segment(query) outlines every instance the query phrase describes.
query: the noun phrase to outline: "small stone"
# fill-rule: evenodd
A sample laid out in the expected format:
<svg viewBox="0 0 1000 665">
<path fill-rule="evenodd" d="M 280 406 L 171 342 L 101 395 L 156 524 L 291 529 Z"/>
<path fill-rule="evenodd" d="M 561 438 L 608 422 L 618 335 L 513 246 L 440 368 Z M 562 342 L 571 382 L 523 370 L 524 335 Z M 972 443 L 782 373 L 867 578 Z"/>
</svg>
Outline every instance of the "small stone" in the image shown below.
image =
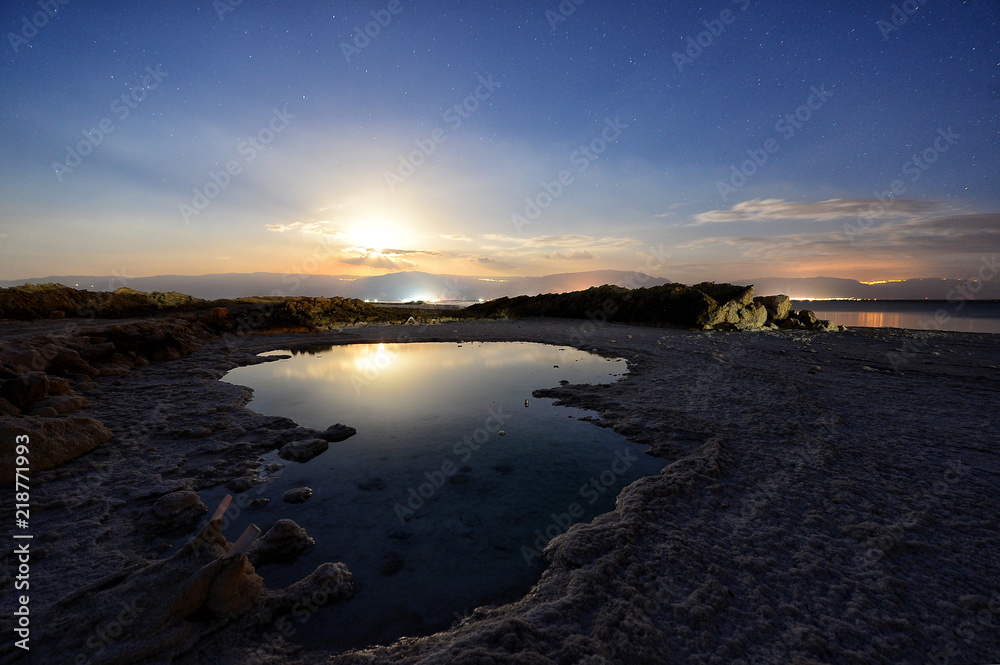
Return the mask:
<svg viewBox="0 0 1000 665">
<path fill-rule="evenodd" d="M 322 433 L 318 436 L 328 442 L 333 443 L 342 441 L 355 435 L 358 431 L 354 428 L 339 423 L 329 427 Z"/>
<path fill-rule="evenodd" d="M 247 557 L 254 566 L 272 562 L 292 562 L 307 549 L 315 544 L 315 540 L 308 536 L 306 530 L 290 519 L 280 519 L 260 538 L 252 545 L 247 553 Z"/>
<path fill-rule="evenodd" d="M 327 450 L 330 447 L 328 441 L 321 439 L 306 439 L 285 444 L 279 451 L 279 457 L 283 459 L 303 463 L 308 461 L 318 456 Z"/>
<path fill-rule="evenodd" d="M 208 507 L 201 501 L 197 492 L 190 490 L 180 490 L 162 496 L 153 506 L 153 512 L 156 518 L 165 526 L 173 528 L 190 524 L 202 515 L 208 512 Z"/>
<path fill-rule="evenodd" d="M 270 501 L 270 499 L 266 497 L 260 497 L 252 500 L 248 503 L 248 507 L 256 509 L 261 508 L 267 505 Z"/>
<path fill-rule="evenodd" d="M 313 495 L 313 489 L 306 487 L 301 487 L 288 490 L 283 494 L 282 499 L 283 502 L 294 504 L 301 504 L 308 500 Z"/>
</svg>

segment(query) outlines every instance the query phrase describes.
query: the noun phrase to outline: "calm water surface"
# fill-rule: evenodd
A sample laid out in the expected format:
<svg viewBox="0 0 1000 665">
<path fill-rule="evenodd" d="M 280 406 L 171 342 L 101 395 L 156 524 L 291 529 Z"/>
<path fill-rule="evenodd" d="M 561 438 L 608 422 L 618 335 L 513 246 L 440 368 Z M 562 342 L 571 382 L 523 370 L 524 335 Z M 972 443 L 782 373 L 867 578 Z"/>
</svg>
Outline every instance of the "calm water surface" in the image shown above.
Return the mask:
<svg viewBox="0 0 1000 665">
<path fill-rule="evenodd" d="M 523 595 L 539 578 L 543 563 L 536 551 L 571 521 L 587 520 L 612 509 L 619 490 L 638 478 L 659 472 L 665 464 L 613 432 L 580 419 L 594 413 L 552 405 L 551 400 L 532 398 L 531 390 L 569 383 L 612 383 L 627 371 L 626 363 L 569 348 L 527 343 L 417 343 L 340 346 L 231 371 L 223 380 L 255 389 L 250 408 L 262 413 L 289 417 L 302 425 L 322 430 L 337 422 L 355 426 L 359 433 L 306 464 L 288 462 L 268 483 L 245 494 L 272 498 L 264 509 L 245 509 L 225 531 L 232 540 L 252 521 L 265 530 L 279 518 L 293 518 L 318 542 L 293 565 L 263 565 L 260 571 L 269 587 L 283 586 L 300 579 L 325 561 L 344 561 L 361 589 L 351 602 L 325 609 L 297 627 L 292 641 L 336 650 L 392 641 L 400 636 L 426 634 L 448 627 L 458 616 L 482 604 L 511 601 Z M 310 486 L 315 494 L 301 506 L 280 502 L 285 489 Z M 224 487 L 201 496 L 210 506 L 225 494 Z M 264 462 L 279 461 L 274 453 Z"/>
<path fill-rule="evenodd" d="M 840 325 L 851 327 L 882 327 L 984 333 L 1000 333 L 1000 303 L 989 301 L 964 301 L 952 303 L 945 301 L 874 301 L 793 301 L 793 308 L 813 310 L 820 319 L 828 319 Z"/>
</svg>

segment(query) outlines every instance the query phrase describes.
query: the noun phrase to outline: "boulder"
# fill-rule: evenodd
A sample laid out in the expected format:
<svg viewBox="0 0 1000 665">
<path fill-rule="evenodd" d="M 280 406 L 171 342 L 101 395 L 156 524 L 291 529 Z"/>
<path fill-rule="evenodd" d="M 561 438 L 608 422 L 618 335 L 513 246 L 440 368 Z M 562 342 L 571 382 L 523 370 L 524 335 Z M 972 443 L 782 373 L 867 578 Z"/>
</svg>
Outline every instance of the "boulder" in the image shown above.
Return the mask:
<svg viewBox="0 0 1000 665">
<path fill-rule="evenodd" d="M 197 492 L 189 490 L 179 490 L 163 496 L 153 506 L 154 515 L 161 526 L 169 528 L 177 528 L 189 525 L 208 512 L 208 507 L 201 501 Z"/>
<path fill-rule="evenodd" d="M 766 308 L 768 316 L 772 321 L 781 321 L 787 318 L 792 311 L 790 297 L 783 295 L 773 295 L 771 296 L 763 296 L 754 298 L 755 303 L 762 305 Z"/>
<path fill-rule="evenodd" d="M 260 538 L 251 546 L 247 553 L 248 558 L 256 567 L 267 563 L 280 562 L 289 563 L 296 559 L 307 549 L 315 544 L 315 540 L 308 536 L 306 530 L 290 519 L 280 519 Z"/>
<path fill-rule="evenodd" d="M 67 379 L 53 376 L 49 376 L 49 395 L 74 395 L 75 393 L 72 382 Z"/>
<path fill-rule="evenodd" d="M 78 395 L 52 395 L 31 405 L 32 408 L 30 412 L 33 415 L 40 415 L 41 410 L 51 408 L 55 415 L 59 415 L 80 409 L 87 404 L 86 398 Z"/>
<path fill-rule="evenodd" d="M 796 317 L 805 327 L 815 327 L 819 321 L 812 310 L 800 310 Z"/>
<path fill-rule="evenodd" d="M 740 286 L 729 284 L 717 284 L 713 282 L 704 282 L 691 286 L 690 288 L 701 292 L 707 295 L 721 305 L 731 302 L 735 302 L 739 308 L 750 304 L 754 298 L 754 286 Z"/>
<path fill-rule="evenodd" d="M 306 440 L 295 441 L 285 444 L 279 451 L 279 457 L 286 460 L 304 463 L 316 457 L 326 451 L 329 447 L 329 442 L 323 439 L 304 439 Z"/>
<path fill-rule="evenodd" d="M 283 502 L 294 504 L 301 504 L 308 500 L 313 495 L 313 489 L 306 487 L 301 487 L 288 490 L 283 494 L 282 499 Z"/>
<path fill-rule="evenodd" d="M 350 598 L 354 592 L 354 587 L 352 575 L 344 563 L 327 563 L 320 564 L 315 571 L 305 578 L 275 594 L 275 603 L 285 605 L 296 602 L 303 598 L 316 599 L 324 599 L 323 604 L 327 605 L 341 602 Z"/>
<path fill-rule="evenodd" d="M 99 422 L 91 418 L 74 417 L 42 418 L 14 415 L 3 419 L 0 423 L 0 482 L 14 482 L 14 443 L 16 435 L 29 435 L 30 443 L 32 473 L 52 468 L 89 451 L 113 438 L 113 434 Z"/>
<path fill-rule="evenodd" d="M 36 371 L 30 371 L 22 374 L 16 378 L 5 381 L 0 388 L 0 397 L 6 400 L 17 407 L 22 408 L 47 396 L 50 388 L 48 377 L 44 372 Z"/>
<path fill-rule="evenodd" d="M 20 410 L 15 406 L 5 399 L 0 398 L 0 416 L 12 416 L 20 414 Z"/>
<path fill-rule="evenodd" d="M 763 305 L 751 304 L 740 309 L 738 313 L 738 320 L 733 326 L 738 330 L 759 330 L 766 324 L 768 316 L 767 310 Z"/>
<path fill-rule="evenodd" d="M 327 428 L 319 437 L 331 443 L 343 441 L 358 433 L 355 428 L 343 425 L 338 423 Z"/>
<path fill-rule="evenodd" d="M 77 351 L 64 347 L 50 347 L 45 354 L 52 358 L 48 364 L 47 370 L 51 373 L 60 375 L 77 374 L 87 375 L 91 377 L 99 376 L 100 372 L 88 363 Z"/>
</svg>

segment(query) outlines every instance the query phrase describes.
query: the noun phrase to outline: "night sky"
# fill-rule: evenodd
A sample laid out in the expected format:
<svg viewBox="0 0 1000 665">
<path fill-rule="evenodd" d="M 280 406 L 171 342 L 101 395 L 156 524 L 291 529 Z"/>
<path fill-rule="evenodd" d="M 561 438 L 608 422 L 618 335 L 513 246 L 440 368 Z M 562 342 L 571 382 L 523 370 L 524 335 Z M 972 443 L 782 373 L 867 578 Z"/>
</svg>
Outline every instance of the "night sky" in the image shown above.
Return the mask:
<svg viewBox="0 0 1000 665">
<path fill-rule="evenodd" d="M 869 280 L 921 277 L 971 277 L 1000 247 L 1000 5 L 995 0 L 801 3 L 718 0 L 711 2 L 422 2 L 403 0 L 267 3 L 259 1 L 4 1 L 0 13 L 4 36 L 0 74 L 0 279 L 86 274 L 135 276 L 259 271 L 366 275 L 402 270 L 484 275 L 540 275 L 610 268 L 642 271 L 680 281 L 821 275 Z"/>
</svg>

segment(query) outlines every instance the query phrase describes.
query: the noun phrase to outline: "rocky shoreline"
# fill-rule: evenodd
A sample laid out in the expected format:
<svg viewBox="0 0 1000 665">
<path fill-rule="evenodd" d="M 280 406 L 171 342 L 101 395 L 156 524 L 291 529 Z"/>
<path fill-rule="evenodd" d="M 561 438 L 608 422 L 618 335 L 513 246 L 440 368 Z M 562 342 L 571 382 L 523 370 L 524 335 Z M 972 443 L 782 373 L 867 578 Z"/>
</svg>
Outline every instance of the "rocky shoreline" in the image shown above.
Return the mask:
<svg viewBox="0 0 1000 665">
<path fill-rule="evenodd" d="M 64 336 L 46 320 L 24 325 L 1 340 L 5 401 L 18 410 L 3 417 L 4 446 L 16 431 L 68 444 L 32 463 L 32 612 L 47 662 L 160 662 L 190 663 L 589 662 L 769 663 L 773 662 L 987 662 L 999 652 L 1000 589 L 997 585 L 1000 509 L 990 500 L 1000 485 L 993 406 L 1000 383 L 998 346 L 989 335 L 856 329 L 837 336 L 815 331 L 695 332 L 589 321 L 527 319 L 361 327 L 309 334 L 233 335 L 210 321 L 217 313 L 169 321 L 96 323 Z M 350 597 L 350 567 L 301 572 L 303 583 L 271 590 L 253 571 L 259 550 L 223 583 L 213 563 L 239 534 L 224 533 L 224 524 L 203 526 L 201 559 L 171 552 L 171 539 L 196 532 L 209 509 L 196 494 L 223 482 L 234 495 L 234 510 L 252 510 L 253 489 L 267 481 L 259 456 L 295 442 L 328 441 L 324 434 L 248 410 L 250 390 L 218 381 L 226 371 L 242 364 L 267 362 L 255 354 L 272 349 L 369 341 L 542 341 L 623 356 L 631 372 L 613 386 L 540 386 L 537 395 L 593 410 L 600 425 L 612 427 L 669 461 L 662 474 L 637 481 L 621 492 L 616 509 L 553 540 L 545 551 L 548 569 L 531 593 L 515 604 L 477 610 L 449 632 L 350 654 L 300 652 L 283 630 L 306 630 L 320 590 L 326 604 Z M 146 620 L 119 618 L 121 594 L 91 602 L 65 594 L 98 582 L 124 592 L 210 566 L 182 602 L 148 594 L 138 603 Z M 308 545 L 308 535 L 280 522 L 263 526 L 272 557 Z M 2 560 L 5 585 L 12 584 L 16 561 L 9 553 Z M 44 421 L 65 421 L 66 432 L 41 429 Z M 149 608 L 181 607 L 166 619 Z M 6 643 L 0 654 L 11 662 L 19 655 Z M 9 619 L 15 599 L 4 597 L 2 612 Z"/>
</svg>

